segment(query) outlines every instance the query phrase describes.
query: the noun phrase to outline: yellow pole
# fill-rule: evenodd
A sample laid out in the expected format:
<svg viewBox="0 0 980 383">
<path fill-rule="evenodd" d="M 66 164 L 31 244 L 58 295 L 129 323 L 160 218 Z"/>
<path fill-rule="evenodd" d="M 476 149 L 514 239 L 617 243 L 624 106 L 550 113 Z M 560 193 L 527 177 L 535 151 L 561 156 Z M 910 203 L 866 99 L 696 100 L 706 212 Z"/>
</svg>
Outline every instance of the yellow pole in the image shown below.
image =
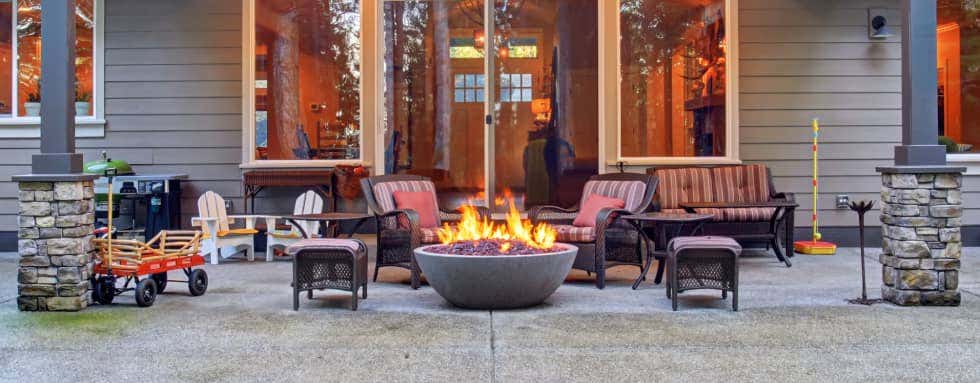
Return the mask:
<svg viewBox="0 0 980 383">
<path fill-rule="evenodd" d="M 813 176 L 812 183 L 813 187 L 812 200 L 813 205 L 812 206 L 812 238 L 815 242 L 821 240 L 821 235 L 818 229 L 818 212 L 817 214 L 818 192 L 819 188 L 818 183 L 818 148 L 819 126 L 819 119 L 814 118 L 812 122 L 813 132 L 813 144 L 812 148 L 813 154 Z"/>
<path fill-rule="evenodd" d="M 107 217 L 108 221 L 107 230 L 107 252 L 103 261 L 107 270 L 111 270 L 112 260 L 112 240 L 113 218 L 113 183 L 111 175 L 108 179 L 108 202 Z"/>
</svg>

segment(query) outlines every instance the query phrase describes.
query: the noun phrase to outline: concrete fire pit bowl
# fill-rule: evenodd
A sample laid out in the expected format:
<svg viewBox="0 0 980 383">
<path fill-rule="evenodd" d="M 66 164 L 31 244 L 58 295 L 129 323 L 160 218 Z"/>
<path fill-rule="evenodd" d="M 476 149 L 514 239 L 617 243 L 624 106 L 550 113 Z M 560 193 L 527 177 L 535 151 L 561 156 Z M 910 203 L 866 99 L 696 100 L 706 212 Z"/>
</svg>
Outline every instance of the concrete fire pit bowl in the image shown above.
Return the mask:
<svg viewBox="0 0 980 383">
<path fill-rule="evenodd" d="M 470 309 L 514 309 L 538 305 L 554 293 L 561 285 L 572 267 L 578 248 L 567 244 L 556 244 L 555 248 L 561 250 L 556 252 L 532 255 L 507 255 L 483 256 L 442 254 L 425 251 L 427 247 L 415 248 L 416 259 L 430 285 L 444 298 L 455 306 Z"/>
</svg>

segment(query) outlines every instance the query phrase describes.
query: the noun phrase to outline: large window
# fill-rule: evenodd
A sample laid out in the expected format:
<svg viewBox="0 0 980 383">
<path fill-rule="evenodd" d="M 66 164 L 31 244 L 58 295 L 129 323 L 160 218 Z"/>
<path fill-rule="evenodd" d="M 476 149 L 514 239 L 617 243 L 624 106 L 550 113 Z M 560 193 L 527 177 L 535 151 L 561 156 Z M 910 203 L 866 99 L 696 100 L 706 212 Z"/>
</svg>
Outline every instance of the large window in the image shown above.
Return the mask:
<svg viewBox="0 0 980 383">
<path fill-rule="evenodd" d="M 253 160 L 355 160 L 361 158 L 361 61 L 361 12 L 359 0 L 254 0 L 254 108 Z"/>
<path fill-rule="evenodd" d="M 619 30 L 620 36 L 619 141 L 620 159 L 681 158 L 694 157 L 733 158 L 731 140 L 728 96 L 730 92 L 728 71 L 729 55 L 729 40 L 726 27 L 726 0 L 687 1 L 683 0 L 621 0 L 619 10 Z"/>
<path fill-rule="evenodd" d="M 0 0 L 0 122 L 21 117 L 34 118 L 38 117 L 43 97 L 40 91 L 41 71 L 41 0 Z M 76 0 L 76 82 L 75 86 L 76 100 L 75 106 L 77 118 L 92 117 L 96 115 L 94 100 L 98 97 L 96 83 L 96 15 L 95 0 Z"/>
<path fill-rule="evenodd" d="M 946 145 L 948 154 L 980 154 L 980 7 L 975 2 L 958 0 L 941 0 L 937 2 L 938 26 L 937 30 L 938 66 L 939 127 L 940 143 Z"/>
</svg>

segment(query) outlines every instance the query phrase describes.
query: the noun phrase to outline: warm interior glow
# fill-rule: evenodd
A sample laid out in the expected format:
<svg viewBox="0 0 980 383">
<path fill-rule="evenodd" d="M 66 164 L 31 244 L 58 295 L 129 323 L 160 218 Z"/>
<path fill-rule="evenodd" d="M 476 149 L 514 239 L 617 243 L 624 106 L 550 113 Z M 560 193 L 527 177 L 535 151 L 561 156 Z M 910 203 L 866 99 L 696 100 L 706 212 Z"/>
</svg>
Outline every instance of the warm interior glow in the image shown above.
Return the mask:
<svg viewBox="0 0 980 383">
<path fill-rule="evenodd" d="M 509 206 L 509 210 L 506 216 L 504 224 L 497 224 L 489 220 L 489 217 L 481 219 L 477 209 L 471 202 L 462 207 L 462 218 L 456 226 L 452 226 L 447 223 L 438 231 L 438 236 L 442 244 L 448 244 L 465 241 L 493 240 L 514 241 L 522 242 L 528 246 L 539 249 L 551 249 L 555 244 L 557 233 L 555 229 L 546 223 L 541 223 L 534 225 L 528 220 L 523 220 L 518 211 L 513 197 L 508 195 L 505 199 Z M 511 248 L 511 243 L 501 242 L 500 251 L 505 252 Z M 503 201 L 494 201 L 499 204 Z"/>
</svg>

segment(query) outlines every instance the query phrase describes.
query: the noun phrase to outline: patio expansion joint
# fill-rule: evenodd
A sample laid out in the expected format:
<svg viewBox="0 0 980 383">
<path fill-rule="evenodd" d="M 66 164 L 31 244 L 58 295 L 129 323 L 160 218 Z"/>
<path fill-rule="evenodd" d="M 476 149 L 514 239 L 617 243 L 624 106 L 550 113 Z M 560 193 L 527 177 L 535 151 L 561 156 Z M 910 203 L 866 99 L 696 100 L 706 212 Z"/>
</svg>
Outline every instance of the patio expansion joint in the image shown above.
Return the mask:
<svg viewBox="0 0 980 383">
<path fill-rule="evenodd" d="M 493 317 L 493 311 L 489 310 L 489 319 L 490 340 L 491 362 L 491 382 L 496 382 L 496 374 L 497 364 L 495 352 L 496 351 L 495 336 Z"/>
</svg>

